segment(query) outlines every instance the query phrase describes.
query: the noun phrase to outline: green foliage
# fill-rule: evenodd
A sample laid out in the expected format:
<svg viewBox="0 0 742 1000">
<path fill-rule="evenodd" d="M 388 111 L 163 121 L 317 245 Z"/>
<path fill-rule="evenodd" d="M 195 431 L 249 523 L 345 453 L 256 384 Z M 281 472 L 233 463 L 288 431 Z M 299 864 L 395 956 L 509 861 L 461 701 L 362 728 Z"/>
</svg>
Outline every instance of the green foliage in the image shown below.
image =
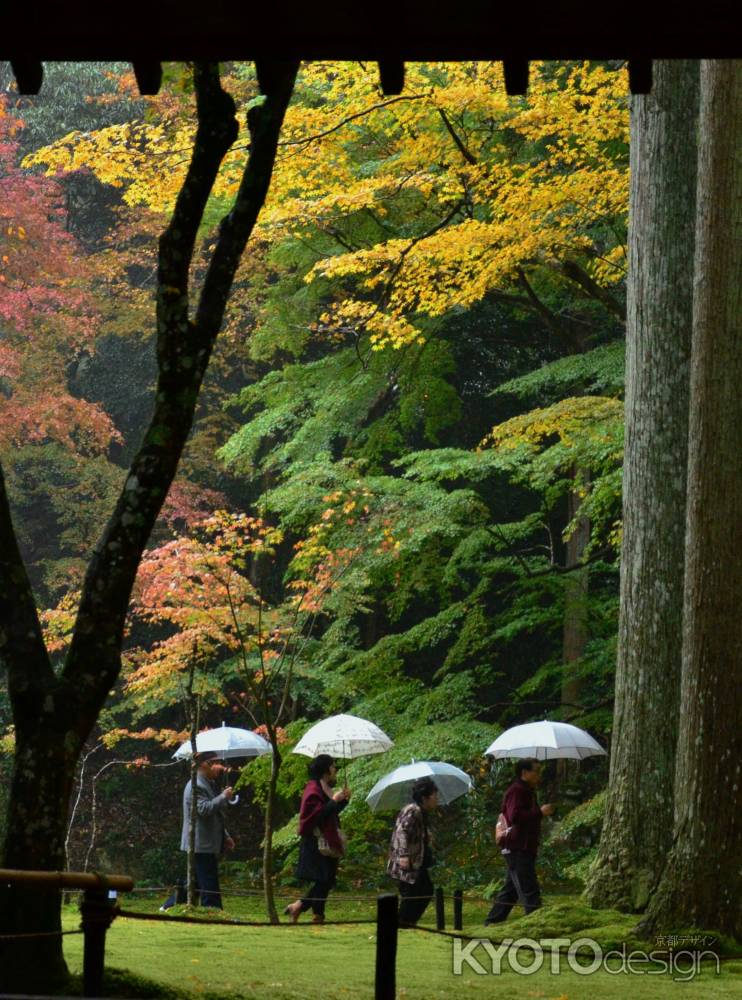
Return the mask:
<svg viewBox="0 0 742 1000">
<path fill-rule="evenodd" d="M 19 112 L 25 124 L 20 137 L 25 150 L 37 149 L 75 130 L 85 132 L 134 119 L 143 111 L 144 101 L 133 96 L 128 99 L 111 100 L 110 96 L 117 93 L 119 79 L 122 73 L 132 73 L 130 64 L 118 62 L 56 62 L 44 62 L 43 92 L 38 96 L 26 96 L 19 98 Z M 0 62 L 0 90 L 5 90 L 11 82 L 6 67 Z"/>
<path fill-rule="evenodd" d="M 237 471 L 252 471 L 253 467 L 282 471 L 325 455 L 332 460 L 351 455 L 369 469 L 379 469 L 403 449 L 405 438 L 415 437 L 435 443 L 440 432 L 456 421 L 459 411 L 458 395 L 447 379 L 453 370 L 453 363 L 445 343 L 409 347 L 393 367 L 386 355 L 353 348 L 342 348 L 315 361 L 288 365 L 265 376 L 261 381 L 247 387 L 233 400 L 250 418 L 218 452 L 223 462 Z M 388 413 L 394 405 L 394 416 Z"/>
<path fill-rule="evenodd" d="M 579 804 L 564 817 L 552 833 L 551 840 L 557 843 L 565 843 L 586 842 L 591 846 L 595 843 L 600 832 L 605 811 L 606 792 L 602 791 L 590 799 Z"/>
<path fill-rule="evenodd" d="M 58 596 L 75 587 L 81 579 L 86 559 L 107 519 L 123 482 L 123 471 L 103 456 L 80 456 L 55 443 L 19 447 L 2 455 L 9 496 L 13 506 L 15 527 L 32 579 L 44 603 L 55 601 Z M 42 523 L 45 531 L 38 531 Z"/>
<path fill-rule="evenodd" d="M 571 355 L 549 363 L 526 375 L 504 382 L 494 390 L 494 395 L 511 395 L 532 405 L 547 404 L 569 396 L 598 394 L 610 396 L 622 396 L 624 386 L 625 346 L 622 340 L 579 354 Z"/>
</svg>

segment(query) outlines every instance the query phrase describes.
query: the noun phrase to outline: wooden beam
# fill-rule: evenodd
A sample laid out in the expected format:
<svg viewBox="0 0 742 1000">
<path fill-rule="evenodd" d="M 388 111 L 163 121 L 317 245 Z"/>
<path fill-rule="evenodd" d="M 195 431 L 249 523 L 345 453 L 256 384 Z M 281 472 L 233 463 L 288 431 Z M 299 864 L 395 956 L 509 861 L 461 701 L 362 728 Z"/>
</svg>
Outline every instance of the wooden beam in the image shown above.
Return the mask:
<svg viewBox="0 0 742 1000">
<path fill-rule="evenodd" d="M 41 888 L 57 887 L 67 889 L 88 889 L 92 888 L 107 889 L 124 892 L 132 891 L 135 882 L 130 876 L 118 875 L 103 875 L 96 873 L 91 873 L 60 871 L 32 871 L 9 869 L 0 869 L 0 882 L 5 883 L 35 885 Z"/>
<path fill-rule="evenodd" d="M 10 66 L 15 77 L 19 93 L 23 95 L 38 95 L 43 81 L 43 67 L 41 61 L 24 59 L 10 59 Z"/>
<path fill-rule="evenodd" d="M 107 7 L 96 0 L 37 0 L 27 3 L 4 4 L 0 58 L 125 60 L 144 61 L 209 59 L 233 60 L 276 59 L 369 60 L 397 59 L 402 61 L 537 59 L 739 58 L 738 0 L 705 0 L 687 17 L 679 17 L 676 0 L 657 0 L 652 4 L 626 0 L 603 22 L 596 14 L 594 0 L 533 0 L 528 4 L 507 4 L 499 0 L 462 0 L 455 4 L 431 3 L 427 0 L 389 0 L 384 17 L 342 0 L 325 0 L 320 6 L 292 0 L 262 7 L 258 20 L 252 5 L 219 0 L 129 0 L 124 7 Z"/>
<path fill-rule="evenodd" d="M 527 59 L 513 58 L 503 60 L 503 70 L 506 93 L 511 96 L 524 95 L 527 93 L 529 73 L 529 63 Z"/>
<path fill-rule="evenodd" d="M 405 70 L 403 60 L 391 59 L 382 59 L 379 62 L 380 83 L 383 94 L 388 96 L 401 94 L 404 88 Z"/>
<path fill-rule="evenodd" d="M 631 58 L 628 63 L 629 87 L 631 94 L 650 94 L 652 87 L 652 60 L 644 58 Z"/>
<path fill-rule="evenodd" d="M 159 91 L 162 81 L 162 67 L 160 62 L 154 61 L 136 61 L 132 65 L 140 94 L 144 96 L 151 95 L 156 95 Z"/>
</svg>

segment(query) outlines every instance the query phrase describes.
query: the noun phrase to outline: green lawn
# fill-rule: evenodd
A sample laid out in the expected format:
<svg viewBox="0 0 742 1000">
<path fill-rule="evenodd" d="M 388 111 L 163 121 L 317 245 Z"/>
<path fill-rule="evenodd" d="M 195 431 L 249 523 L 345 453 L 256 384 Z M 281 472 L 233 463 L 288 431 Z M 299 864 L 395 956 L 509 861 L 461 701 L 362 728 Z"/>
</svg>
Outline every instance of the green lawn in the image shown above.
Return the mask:
<svg viewBox="0 0 742 1000">
<path fill-rule="evenodd" d="M 375 925 L 250 927 L 202 926 L 119 918 L 108 933 L 106 965 L 173 987 L 172 997 L 230 998 L 251 997 L 278 1000 L 337 1000 L 373 998 Z M 739 997 L 742 989 L 742 958 L 723 963 L 719 976 L 711 965 L 704 966 L 693 981 L 674 982 L 670 975 L 611 974 L 602 969 L 588 976 L 573 972 L 562 957 L 559 975 L 550 972 L 551 956 L 546 956 L 540 971 L 530 975 L 518 975 L 504 961 L 501 975 L 477 974 L 465 964 L 463 976 L 452 972 L 453 940 L 421 931 L 400 931 L 397 973 L 398 996 L 410 1000 L 434 1000 L 445 997 L 542 998 L 572 1000 L 631 997 L 635 1000 L 658 997 L 713 998 Z M 628 932 L 633 918 L 607 911 L 593 912 L 574 899 L 566 899 L 501 926 L 496 936 L 481 926 L 487 903 L 467 900 L 464 912 L 464 933 L 497 941 L 504 937 L 589 936 L 612 948 L 624 940 L 635 946 Z M 327 919 L 373 916 L 374 899 L 364 903 L 331 902 Z M 261 919 L 259 900 L 229 900 L 228 916 L 240 919 Z M 81 971 L 82 936 L 67 936 L 64 944 L 71 972 Z M 154 912 L 160 901 L 124 900 L 123 907 Z M 79 917 L 72 906 L 65 911 L 65 927 L 75 927 Z M 489 969 L 490 960 L 479 945 L 473 956 Z M 118 987 L 123 996 L 135 995 L 132 984 Z M 524 967 L 530 963 L 533 952 L 519 951 Z M 139 996 L 151 995 L 146 986 L 140 986 Z"/>
</svg>

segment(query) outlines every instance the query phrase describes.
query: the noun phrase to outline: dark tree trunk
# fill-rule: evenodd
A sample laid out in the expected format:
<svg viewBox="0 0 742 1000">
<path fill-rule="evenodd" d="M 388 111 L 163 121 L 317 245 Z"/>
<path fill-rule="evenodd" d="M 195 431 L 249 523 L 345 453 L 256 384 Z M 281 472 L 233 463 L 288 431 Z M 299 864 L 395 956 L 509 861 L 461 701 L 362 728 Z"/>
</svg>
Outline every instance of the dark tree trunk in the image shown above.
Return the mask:
<svg viewBox="0 0 742 1000">
<path fill-rule="evenodd" d="M 12 869 L 41 870 L 64 870 L 66 866 L 65 844 L 69 801 L 81 745 L 75 733 L 49 727 L 42 721 L 24 718 L 16 720 L 16 746 L 7 817 L 3 866 Z M 0 941 L 0 979 L 3 991 L 29 993 L 63 985 L 66 975 L 61 936 L 43 937 Z M 24 934 L 37 932 L 41 926 L 48 931 L 61 931 L 61 892 L 28 885 L 0 886 L 0 933 Z"/>
<path fill-rule="evenodd" d="M 643 910 L 658 879 L 671 839 L 681 657 L 690 341 L 691 337 L 697 137 L 698 61 L 657 61 L 652 94 L 632 97 L 626 388 L 626 431 L 621 592 L 614 722 L 606 813 L 598 857 L 588 881 L 587 897 L 593 905 L 611 905 L 627 910 Z"/>
<path fill-rule="evenodd" d="M 238 134 L 234 102 L 222 89 L 216 64 L 194 64 L 198 125 L 191 162 L 170 223 L 160 239 L 157 306 L 157 355 L 159 372 L 153 418 L 131 466 L 117 506 L 96 547 L 87 570 L 70 648 L 61 674 L 54 673 L 45 647 L 34 599 L 14 532 L 0 469 L 0 656 L 6 669 L 18 743 L 2 866 L 55 870 L 63 867 L 68 801 L 79 754 L 120 671 L 123 631 L 130 595 L 142 553 L 173 478 L 191 425 L 198 393 L 224 313 L 233 278 L 269 186 L 282 121 L 292 90 L 297 64 L 255 64 L 265 102 L 249 110 L 250 153 L 234 205 L 222 223 L 192 319 L 189 295 L 189 269 L 204 210 L 222 161 Z M 42 934 L 30 944 L 0 939 L 0 991 L 27 990 L 31 978 L 42 993 L 54 989 L 65 972 L 59 936 L 60 894 L 37 896 L 0 886 L 0 935 L 24 932 Z"/>
<path fill-rule="evenodd" d="M 742 557 L 742 286 L 742 61 L 706 61 L 701 64 L 701 93 L 691 392 L 682 677 L 675 797 L 676 801 L 673 845 L 657 892 L 652 899 L 642 928 L 648 932 L 693 926 L 721 931 L 742 940 Z"/>
</svg>

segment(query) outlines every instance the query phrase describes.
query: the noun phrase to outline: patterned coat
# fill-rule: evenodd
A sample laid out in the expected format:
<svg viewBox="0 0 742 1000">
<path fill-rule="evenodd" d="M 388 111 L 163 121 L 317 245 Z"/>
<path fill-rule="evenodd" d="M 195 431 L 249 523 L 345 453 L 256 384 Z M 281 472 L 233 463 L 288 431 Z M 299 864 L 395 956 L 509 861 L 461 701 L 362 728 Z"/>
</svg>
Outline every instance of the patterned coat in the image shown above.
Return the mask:
<svg viewBox="0 0 742 1000">
<path fill-rule="evenodd" d="M 402 809 L 398 815 L 392 835 L 387 866 L 387 872 L 392 878 L 403 882 L 414 883 L 422 867 L 425 853 L 426 834 L 429 842 L 429 837 L 421 806 L 415 803 L 411 803 Z M 410 859 L 408 869 L 403 868 L 400 863 L 403 856 Z"/>
</svg>

